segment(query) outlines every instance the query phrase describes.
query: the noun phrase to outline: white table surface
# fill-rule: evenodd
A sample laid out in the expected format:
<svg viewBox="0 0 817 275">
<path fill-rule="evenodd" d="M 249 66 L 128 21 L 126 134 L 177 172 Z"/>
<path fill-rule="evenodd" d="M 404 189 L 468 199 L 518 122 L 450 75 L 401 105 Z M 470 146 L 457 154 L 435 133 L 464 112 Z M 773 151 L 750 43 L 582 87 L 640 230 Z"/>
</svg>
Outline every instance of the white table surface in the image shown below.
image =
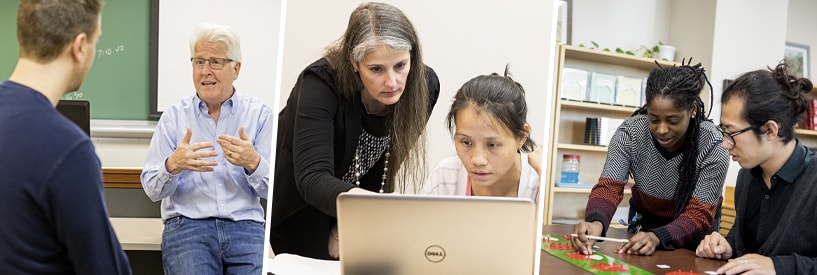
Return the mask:
<svg viewBox="0 0 817 275">
<path fill-rule="evenodd" d="M 164 228 L 161 218 L 138 218 L 116 217 L 110 217 L 111 224 L 119 240 L 121 245 L 124 250 L 137 250 L 160 251 L 161 247 L 162 232 Z"/>
</svg>

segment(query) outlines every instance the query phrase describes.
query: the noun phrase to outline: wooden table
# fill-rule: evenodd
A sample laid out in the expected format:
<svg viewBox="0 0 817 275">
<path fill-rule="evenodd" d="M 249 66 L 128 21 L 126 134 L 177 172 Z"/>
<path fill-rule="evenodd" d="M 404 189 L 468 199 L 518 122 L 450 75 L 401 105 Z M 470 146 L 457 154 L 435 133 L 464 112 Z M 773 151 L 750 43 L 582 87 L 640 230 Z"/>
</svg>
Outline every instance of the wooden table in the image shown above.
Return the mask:
<svg viewBox="0 0 817 275">
<path fill-rule="evenodd" d="M 725 261 L 707 259 L 696 257 L 694 251 L 683 249 L 677 249 L 673 251 L 657 251 L 651 256 L 642 256 L 619 254 L 612 252 L 622 244 L 613 242 L 595 242 L 599 247 L 596 251 L 638 267 L 658 275 L 663 275 L 669 272 L 681 270 L 686 272 L 691 271 L 701 274 L 706 274 L 705 271 L 714 271 L 725 263 Z M 553 256 L 544 251 L 541 251 L 540 260 L 541 258 L 540 274 L 589 274 L 591 273 Z M 543 228 L 543 233 L 559 236 L 563 236 L 572 233 L 573 225 L 545 225 Z M 618 229 L 609 229 L 607 236 L 614 238 L 628 238 L 628 232 Z M 671 268 L 660 268 L 656 265 L 667 265 Z"/>
</svg>

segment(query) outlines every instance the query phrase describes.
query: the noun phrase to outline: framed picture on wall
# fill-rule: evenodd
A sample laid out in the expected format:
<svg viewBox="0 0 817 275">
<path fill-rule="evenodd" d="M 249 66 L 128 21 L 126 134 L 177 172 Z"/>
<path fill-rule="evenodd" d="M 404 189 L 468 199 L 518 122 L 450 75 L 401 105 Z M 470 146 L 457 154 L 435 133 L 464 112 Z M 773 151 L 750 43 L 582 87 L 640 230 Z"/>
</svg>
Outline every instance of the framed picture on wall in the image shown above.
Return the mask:
<svg viewBox="0 0 817 275">
<path fill-rule="evenodd" d="M 797 43 L 786 42 L 784 58 L 789 67 L 790 73 L 795 76 L 800 77 L 809 77 L 810 69 L 809 59 L 810 57 L 810 50 L 808 45 L 796 44 Z"/>
</svg>

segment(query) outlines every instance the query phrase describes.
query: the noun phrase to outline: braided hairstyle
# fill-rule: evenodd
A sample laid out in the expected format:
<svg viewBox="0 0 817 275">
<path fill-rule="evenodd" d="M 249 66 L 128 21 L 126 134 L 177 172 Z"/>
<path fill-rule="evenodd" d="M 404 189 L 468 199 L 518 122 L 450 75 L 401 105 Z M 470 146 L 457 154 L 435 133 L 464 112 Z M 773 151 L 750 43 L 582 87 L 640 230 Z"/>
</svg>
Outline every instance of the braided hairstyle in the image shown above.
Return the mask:
<svg viewBox="0 0 817 275">
<path fill-rule="evenodd" d="M 711 97 L 712 87 L 705 75 L 705 70 L 700 63 L 692 65 L 691 57 L 688 62 L 682 61 L 680 66 L 662 67 L 656 62 L 657 67 L 650 72 L 646 87 L 646 103 L 632 114 L 634 115 L 647 114 L 647 110 L 653 99 L 658 96 L 672 100 L 676 108 L 687 110 L 695 110 L 695 114 L 691 119 L 686 132 L 683 149 L 683 159 L 680 166 L 679 181 L 675 189 L 675 214 L 676 218 L 682 211 L 693 194 L 698 177 L 697 160 L 699 153 L 698 149 L 699 131 L 701 123 L 705 120 L 710 120 L 704 110 L 704 104 L 700 97 L 700 93 L 705 83 L 709 85 Z"/>
<path fill-rule="evenodd" d="M 789 74 L 786 62 L 781 62 L 773 69 L 752 71 L 744 74 L 727 86 L 722 96 L 722 102 L 726 102 L 734 97 L 744 99 L 742 112 L 740 116 L 752 125 L 760 126 L 772 119 L 780 125 L 778 135 L 783 138 L 783 143 L 786 144 L 794 139 L 794 126 L 806 111 L 807 105 L 806 94 L 812 90 L 813 84 L 809 79 L 796 77 Z M 765 131 L 762 127 L 757 127 L 752 130 L 759 141 Z"/>
</svg>

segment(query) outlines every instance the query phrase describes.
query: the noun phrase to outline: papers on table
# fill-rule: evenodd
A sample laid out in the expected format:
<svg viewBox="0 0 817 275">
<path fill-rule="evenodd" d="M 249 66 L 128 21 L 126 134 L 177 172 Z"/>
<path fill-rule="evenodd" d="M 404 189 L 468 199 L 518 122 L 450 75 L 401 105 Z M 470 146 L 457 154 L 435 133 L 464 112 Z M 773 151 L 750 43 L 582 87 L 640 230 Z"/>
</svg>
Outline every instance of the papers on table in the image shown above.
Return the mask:
<svg viewBox="0 0 817 275">
<path fill-rule="evenodd" d="M 339 261 L 335 261 L 315 259 L 292 254 L 279 254 L 274 256 L 274 258 L 268 259 L 266 264 L 268 272 L 277 275 L 327 275 L 340 274 L 340 265 Z"/>
</svg>

